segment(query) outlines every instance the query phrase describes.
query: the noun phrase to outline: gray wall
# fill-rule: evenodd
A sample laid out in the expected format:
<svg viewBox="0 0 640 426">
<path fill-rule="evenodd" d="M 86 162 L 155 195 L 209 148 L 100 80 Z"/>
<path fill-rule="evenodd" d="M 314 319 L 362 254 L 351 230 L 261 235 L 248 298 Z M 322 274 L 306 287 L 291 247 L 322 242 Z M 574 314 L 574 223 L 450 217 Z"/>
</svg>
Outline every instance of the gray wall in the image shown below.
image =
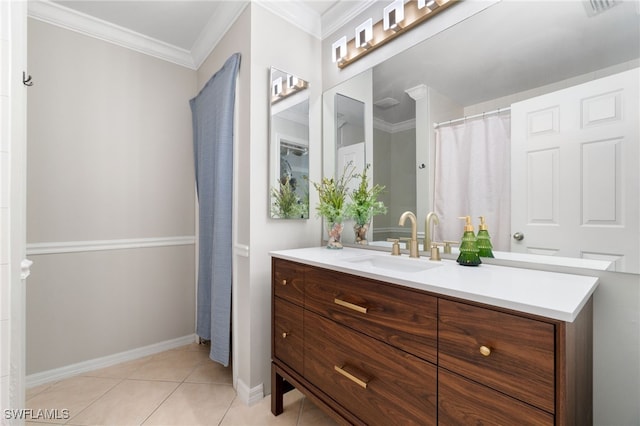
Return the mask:
<svg viewBox="0 0 640 426">
<path fill-rule="evenodd" d="M 313 209 L 318 196 L 312 190 L 310 195 L 311 211 L 309 220 L 273 220 L 268 216 L 269 190 L 268 138 L 269 70 L 271 66 L 292 73 L 309 82 L 310 98 L 310 137 L 309 141 L 310 179 L 317 182 L 321 174 L 320 103 L 321 89 L 320 66 L 320 41 L 258 5 L 252 2 L 237 20 L 198 71 L 198 88 L 202 87 L 210 77 L 233 52 L 240 52 L 242 56 L 239 75 L 237 105 L 235 165 L 234 238 L 233 364 L 239 398 L 245 402 L 253 402 L 270 392 L 270 336 L 271 316 L 270 250 L 318 245 L 321 239 L 320 224 Z"/>
<path fill-rule="evenodd" d="M 388 208 L 387 214 L 374 217 L 375 240 L 382 240 L 399 236 L 410 237 L 411 227 L 399 227 L 398 218 L 407 210 L 415 211 L 416 201 L 415 136 L 415 128 L 398 131 L 374 128 L 373 154 L 374 162 L 373 166 L 374 176 L 373 182 L 385 186 L 385 190 L 380 198 Z"/>
<path fill-rule="evenodd" d="M 27 288 L 27 374 L 37 373 L 193 334 L 195 311 L 194 277 L 195 255 L 193 244 L 147 248 L 136 248 L 148 239 L 170 239 L 174 237 L 193 237 L 195 204 L 191 122 L 188 100 L 196 93 L 196 75 L 194 71 L 33 19 L 28 20 L 28 55 L 29 71 L 37 82 L 28 92 L 28 188 L 27 234 L 28 250 L 45 242 L 50 248 L 76 252 L 28 255 L 34 262 Z M 131 249 L 84 251 L 84 246 L 100 243 L 108 248 L 124 240 Z"/>
</svg>

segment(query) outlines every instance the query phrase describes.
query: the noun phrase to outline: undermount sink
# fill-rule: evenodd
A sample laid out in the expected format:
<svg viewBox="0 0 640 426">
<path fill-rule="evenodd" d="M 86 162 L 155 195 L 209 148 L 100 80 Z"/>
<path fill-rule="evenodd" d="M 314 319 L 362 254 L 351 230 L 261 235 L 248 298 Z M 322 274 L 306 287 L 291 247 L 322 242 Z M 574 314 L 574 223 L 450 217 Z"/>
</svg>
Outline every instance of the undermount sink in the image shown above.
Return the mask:
<svg viewBox="0 0 640 426">
<path fill-rule="evenodd" d="M 388 255 L 369 255 L 348 259 L 346 261 L 355 265 L 367 266 L 391 271 L 404 272 L 421 272 L 441 266 L 441 264 L 427 261 L 423 261 L 416 259 L 406 258 Z"/>
</svg>

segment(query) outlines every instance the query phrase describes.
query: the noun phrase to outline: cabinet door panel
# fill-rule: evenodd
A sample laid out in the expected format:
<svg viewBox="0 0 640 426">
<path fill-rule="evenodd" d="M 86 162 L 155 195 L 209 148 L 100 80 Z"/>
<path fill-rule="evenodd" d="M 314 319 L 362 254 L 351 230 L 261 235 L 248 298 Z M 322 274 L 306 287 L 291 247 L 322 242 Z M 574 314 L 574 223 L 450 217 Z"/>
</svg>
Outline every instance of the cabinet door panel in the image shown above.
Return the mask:
<svg viewBox="0 0 640 426">
<path fill-rule="evenodd" d="M 302 305 L 304 300 L 304 281 L 305 267 L 299 264 L 280 259 L 274 258 L 272 266 L 273 276 L 272 275 L 273 285 L 273 291 L 274 295 L 282 298 L 297 304 Z"/>
<path fill-rule="evenodd" d="M 438 372 L 438 415 L 439 423 L 443 425 L 530 425 L 541 426 L 554 424 L 554 417 L 550 414 L 500 393 L 468 380 L 440 368 Z"/>
<path fill-rule="evenodd" d="M 305 348 L 304 377 L 367 424 L 393 425 L 436 425 L 436 367 L 430 363 L 308 311 L 305 311 Z"/>
<path fill-rule="evenodd" d="M 437 299 L 434 297 L 356 276 L 319 269 L 312 269 L 306 274 L 305 289 L 305 307 L 344 325 L 362 332 L 431 362 L 436 363 L 437 345 Z"/>
<path fill-rule="evenodd" d="M 298 372 L 302 372 L 303 368 L 303 308 L 276 297 L 274 300 L 274 318 L 273 341 L 273 356 L 281 361 L 285 363 Z"/>
<path fill-rule="evenodd" d="M 551 413 L 555 413 L 555 329 L 553 324 L 543 322 L 456 302 L 439 299 L 439 366 L 455 372 L 545 410 Z"/>
</svg>

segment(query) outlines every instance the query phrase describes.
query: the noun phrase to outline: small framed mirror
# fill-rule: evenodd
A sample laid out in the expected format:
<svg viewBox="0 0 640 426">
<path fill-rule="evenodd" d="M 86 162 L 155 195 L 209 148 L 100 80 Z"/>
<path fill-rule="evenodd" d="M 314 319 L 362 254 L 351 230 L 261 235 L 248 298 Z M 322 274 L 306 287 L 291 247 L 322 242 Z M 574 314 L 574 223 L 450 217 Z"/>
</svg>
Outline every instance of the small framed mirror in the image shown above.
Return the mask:
<svg viewBox="0 0 640 426">
<path fill-rule="evenodd" d="M 270 71 L 269 86 L 270 130 L 269 214 L 273 219 L 308 219 L 309 215 L 309 103 L 308 82 L 294 75 L 272 67 Z"/>
</svg>

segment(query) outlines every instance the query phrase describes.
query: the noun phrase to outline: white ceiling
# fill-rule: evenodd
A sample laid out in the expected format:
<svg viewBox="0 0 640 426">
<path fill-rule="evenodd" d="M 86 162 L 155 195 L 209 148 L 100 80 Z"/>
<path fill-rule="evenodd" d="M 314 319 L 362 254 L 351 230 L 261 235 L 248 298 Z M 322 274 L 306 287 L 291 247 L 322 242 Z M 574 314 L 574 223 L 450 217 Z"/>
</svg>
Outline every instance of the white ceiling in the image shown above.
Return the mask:
<svg viewBox="0 0 640 426">
<path fill-rule="evenodd" d="M 29 16 L 38 19 L 103 39 L 195 69 L 201 64 L 249 2 L 245 0 L 37 0 L 29 2 Z M 252 0 L 320 39 L 346 22 L 375 0 Z"/>
<path fill-rule="evenodd" d="M 414 104 L 404 92 L 408 88 L 425 83 L 464 106 L 568 78 L 638 57 L 640 50 L 640 3 L 631 1 L 617 2 L 612 9 L 596 15 L 587 13 L 584 0 L 552 1 L 512 1 L 503 1 L 375 67 L 375 100 L 389 97 L 401 100 L 401 105 L 378 112 L 386 122 L 397 123 L 412 115 Z M 242 0 L 38 0 L 29 2 L 29 16 L 103 39 L 192 68 L 197 69 L 249 2 Z M 326 37 L 373 4 L 376 0 L 252 0 L 320 39 Z"/>
<path fill-rule="evenodd" d="M 53 1 L 60 5 L 125 28 L 159 41 L 190 51 L 213 15 L 218 12 L 224 4 L 218 1 L 79 1 L 64 1 Z"/>
<path fill-rule="evenodd" d="M 146 1 L 133 0 L 123 1 L 116 1 L 94 0 L 90 1 L 68 0 L 52 0 L 57 4 L 131 30 L 152 38 L 190 51 L 213 16 L 234 3 L 247 3 L 241 0 L 233 2 L 228 0 L 219 1 L 215 0 L 179 1 L 154 0 Z M 318 20 L 328 10 L 336 5 L 341 0 L 297 0 L 290 3 L 296 3 L 297 8 L 304 7 L 308 9 L 307 13 L 315 14 Z M 261 1 L 268 6 L 276 1 Z"/>
<path fill-rule="evenodd" d="M 640 3 L 628 1 L 618 3 L 610 9 L 596 15 L 590 14 L 583 1 L 537 0 L 533 1 L 501 1 L 408 50 L 404 51 L 374 68 L 374 101 L 389 97 L 399 100 L 401 104 L 385 110 L 375 107 L 374 114 L 388 123 L 399 123 L 415 117 L 415 103 L 404 91 L 423 83 L 462 106 L 468 106 L 547 85 L 638 59 L 640 55 Z"/>
</svg>

